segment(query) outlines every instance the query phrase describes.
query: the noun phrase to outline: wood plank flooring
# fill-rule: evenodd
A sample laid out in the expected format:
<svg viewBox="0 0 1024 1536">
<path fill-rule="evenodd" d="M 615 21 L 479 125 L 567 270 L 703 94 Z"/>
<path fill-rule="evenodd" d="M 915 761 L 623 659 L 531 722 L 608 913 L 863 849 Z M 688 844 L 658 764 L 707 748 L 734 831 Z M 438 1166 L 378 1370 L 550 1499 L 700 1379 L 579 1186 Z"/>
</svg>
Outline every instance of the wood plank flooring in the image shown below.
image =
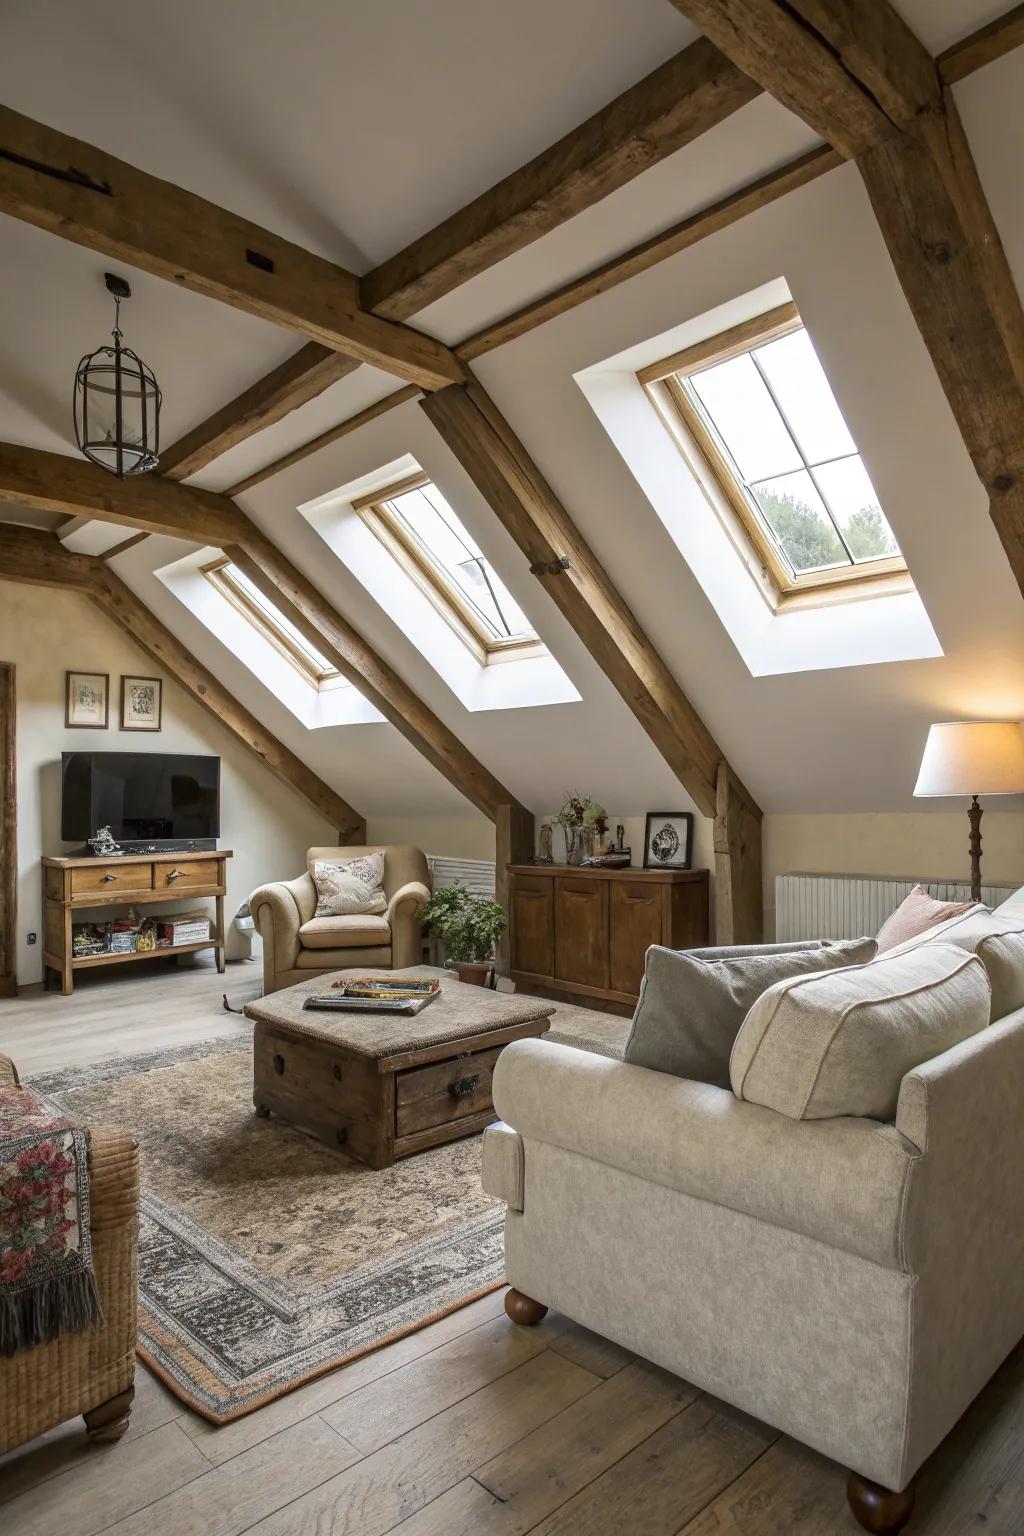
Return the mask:
<svg viewBox="0 0 1024 1536">
<path fill-rule="evenodd" d="M 93 1449 L 75 1420 L 0 1459 L 0 1530 L 21 1536 L 245 1536 L 762 1536 L 853 1536 L 857 1529 L 844 1504 L 845 1470 L 739 1412 L 555 1314 L 531 1331 L 506 1321 L 499 1292 L 307 1386 L 234 1424 L 217 1429 L 189 1411 L 140 1365 L 131 1431 L 119 1446 Z M 236 1007 L 260 990 L 257 967 L 234 963 L 221 978 L 205 958 L 159 974 L 82 977 L 71 999 L 34 990 L 0 1004 L 0 1045 L 26 1072 L 248 1030 L 245 1020 L 222 1009 L 222 992 Z M 910 1536 L 1020 1536 L 1024 1531 L 1024 1353 L 1013 1355 L 923 1472 Z"/>
</svg>

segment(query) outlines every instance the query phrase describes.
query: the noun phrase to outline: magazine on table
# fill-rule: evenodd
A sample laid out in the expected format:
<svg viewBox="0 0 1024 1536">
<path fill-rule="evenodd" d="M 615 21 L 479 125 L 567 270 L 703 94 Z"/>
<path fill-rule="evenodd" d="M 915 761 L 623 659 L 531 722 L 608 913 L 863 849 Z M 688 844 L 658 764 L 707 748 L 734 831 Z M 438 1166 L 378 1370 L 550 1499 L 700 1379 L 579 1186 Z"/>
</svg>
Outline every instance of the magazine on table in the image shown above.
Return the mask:
<svg viewBox="0 0 1024 1536">
<path fill-rule="evenodd" d="M 416 1015 L 439 995 L 440 985 L 436 979 L 392 977 L 347 977 L 333 983 L 329 990 L 309 996 L 304 1005 L 306 1009 L 354 1012 L 378 1012 L 407 1015 Z"/>
</svg>

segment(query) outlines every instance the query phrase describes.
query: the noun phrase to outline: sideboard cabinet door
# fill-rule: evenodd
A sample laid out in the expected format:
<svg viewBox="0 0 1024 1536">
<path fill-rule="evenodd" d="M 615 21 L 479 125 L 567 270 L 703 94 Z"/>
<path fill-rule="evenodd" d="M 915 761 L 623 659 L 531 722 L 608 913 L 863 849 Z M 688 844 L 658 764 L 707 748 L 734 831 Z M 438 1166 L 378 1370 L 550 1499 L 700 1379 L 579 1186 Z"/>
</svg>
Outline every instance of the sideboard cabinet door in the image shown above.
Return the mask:
<svg viewBox="0 0 1024 1536">
<path fill-rule="evenodd" d="M 554 931 L 552 881 L 547 878 L 515 875 L 512 903 L 512 969 L 533 975 L 548 977 L 554 976 Z"/>
<path fill-rule="evenodd" d="M 663 922 L 665 887 L 653 882 L 630 881 L 611 883 L 610 891 L 610 986 L 613 991 L 634 996 L 638 994 L 644 973 L 646 952 L 650 946 L 664 943 Z"/>
<path fill-rule="evenodd" d="M 606 989 L 609 984 L 608 923 L 608 881 L 560 876 L 555 882 L 555 974 L 560 981 L 577 983 L 590 987 Z"/>
</svg>

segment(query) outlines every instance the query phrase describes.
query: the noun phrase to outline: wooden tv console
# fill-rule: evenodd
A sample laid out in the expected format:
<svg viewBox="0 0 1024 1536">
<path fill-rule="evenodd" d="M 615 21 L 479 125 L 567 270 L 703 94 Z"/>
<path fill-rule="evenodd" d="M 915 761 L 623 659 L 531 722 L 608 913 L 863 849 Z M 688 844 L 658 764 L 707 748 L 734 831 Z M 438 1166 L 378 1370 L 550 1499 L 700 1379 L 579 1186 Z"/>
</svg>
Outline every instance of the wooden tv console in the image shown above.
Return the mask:
<svg viewBox="0 0 1024 1536">
<path fill-rule="evenodd" d="M 219 849 L 210 851 L 130 854 L 109 858 L 93 856 L 43 857 L 43 965 L 44 985 L 52 975 L 59 977 L 63 994 L 72 993 L 74 973 L 81 969 L 150 959 L 214 948 L 218 970 L 225 970 L 224 898 L 226 893 L 226 862 L 233 852 Z M 216 898 L 216 916 L 210 940 L 144 951 L 74 957 L 72 950 L 72 927 L 76 912 L 86 909 L 124 907 L 167 901 L 183 896 Z"/>
</svg>

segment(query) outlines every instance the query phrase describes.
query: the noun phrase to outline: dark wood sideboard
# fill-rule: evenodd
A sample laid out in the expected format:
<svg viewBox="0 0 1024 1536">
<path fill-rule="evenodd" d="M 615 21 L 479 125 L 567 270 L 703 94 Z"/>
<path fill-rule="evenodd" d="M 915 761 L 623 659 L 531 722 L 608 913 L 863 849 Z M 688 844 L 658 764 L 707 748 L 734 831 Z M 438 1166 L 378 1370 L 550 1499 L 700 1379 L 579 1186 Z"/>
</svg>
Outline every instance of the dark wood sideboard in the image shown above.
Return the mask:
<svg viewBox="0 0 1024 1536">
<path fill-rule="evenodd" d="M 709 870 L 667 871 L 631 868 L 609 869 L 551 865 L 509 866 L 511 976 L 518 985 L 626 1005 L 635 1004 L 643 976 L 646 951 L 653 944 L 678 949 L 707 945 L 709 933 Z"/>
</svg>

